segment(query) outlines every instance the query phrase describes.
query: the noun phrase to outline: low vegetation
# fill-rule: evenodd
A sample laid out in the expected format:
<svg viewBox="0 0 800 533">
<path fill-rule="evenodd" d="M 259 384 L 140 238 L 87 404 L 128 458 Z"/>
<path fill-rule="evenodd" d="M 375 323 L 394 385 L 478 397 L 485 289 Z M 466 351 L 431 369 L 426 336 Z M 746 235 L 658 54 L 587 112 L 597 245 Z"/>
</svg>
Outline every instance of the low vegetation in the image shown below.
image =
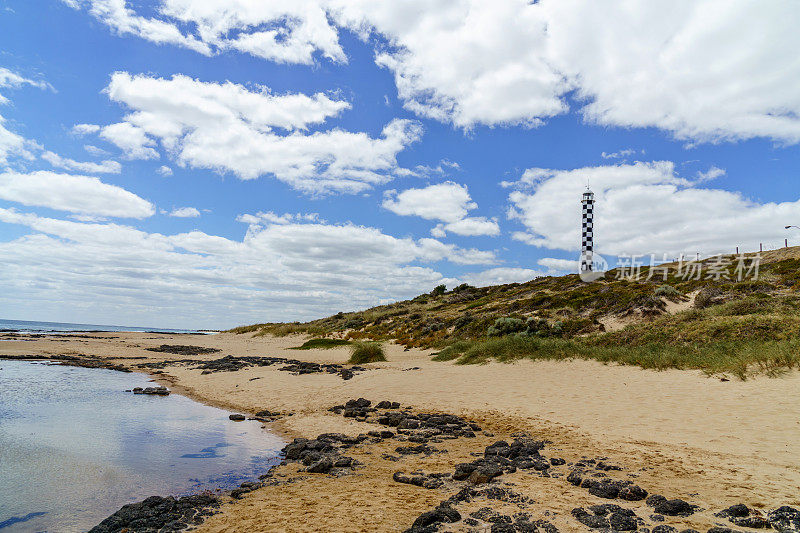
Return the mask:
<svg viewBox="0 0 800 533">
<path fill-rule="evenodd" d="M 330 349 L 338 347 L 351 345 L 351 342 L 343 339 L 319 338 L 313 338 L 305 342 L 300 346 L 294 347 L 289 349 L 299 350 L 322 349 Z"/>
<path fill-rule="evenodd" d="M 352 364 L 365 364 L 386 361 L 386 359 L 383 346 L 379 343 L 375 342 L 355 342 L 351 344 L 351 356 L 347 363 Z"/>
<path fill-rule="evenodd" d="M 613 269 L 600 281 L 585 284 L 575 275 L 537 278 L 529 282 L 478 288 L 463 284 L 449 290 L 442 285 L 413 299 L 351 313 L 342 313 L 305 323 L 265 324 L 236 328 L 233 332 L 280 336 L 301 333 L 323 338 L 334 336 L 352 342 L 393 340 L 408 347 L 440 349 L 433 360 L 456 360 L 460 364 L 498 360 L 579 358 L 636 365 L 651 369 L 680 368 L 700 369 L 710 373 L 731 373 L 743 379 L 758 372 L 773 375 L 798 366 L 796 351 L 800 336 L 800 247 L 766 253 L 757 279 L 737 280 L 735 275 L 695 279 L 650 274 L 644 266 L 639 280 L 618 279 Z M 629 324 L 622 329 L 606 327 L 612 323 Z"/>
</svg>

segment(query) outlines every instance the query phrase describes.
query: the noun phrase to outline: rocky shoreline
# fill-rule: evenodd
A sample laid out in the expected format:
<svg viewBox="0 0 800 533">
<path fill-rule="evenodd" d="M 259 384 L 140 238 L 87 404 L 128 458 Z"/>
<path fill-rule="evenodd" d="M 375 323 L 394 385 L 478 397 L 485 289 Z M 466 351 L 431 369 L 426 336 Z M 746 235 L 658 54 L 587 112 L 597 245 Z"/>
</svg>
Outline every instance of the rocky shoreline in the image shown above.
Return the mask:
<svg viewBox="0 0 800 533">
<path fill-rule="evenodd" d="M 531 510 L 538 507 L 538 515 L 547 504 L 527 495 L 506 477 L 519 471 L 559 484 L 579 487 L 591 495 L 609 502 L 575 507 L 569 512 L 574 521 L 568 530 L 596 531 L 606 533 L 636 531 L 643 533 L 701 533 L 696 529 L 682 527 L 672 519 L 692 517 L 695 513 L 713 513 L 716 523 L 706 533 L 742 533 L 756 529 L 784 533 L 800 531 L 800 510 L 787 506 L 765 511 L 738 504 L 714 512 L 680 499 L 651 494 L 627 475 L 623 466 L 610 463 L 607 458 L 584 458 L 574 462 L 546 453 L 551 443 L 516 431 L 506 440 L 498 440 L 470 454 L 476 458 L 470 462 L 457 463 L 450 472 L 426 472 L 421 469 L 394 472 L 392 478 L 395 483 L 451 494 L 432 509 L 423 512 L 405 529 L 405 533 L 430 533 L 440 531 L 460 531 L 501 533 L 522 532 L 558 533 L 560 529 L 549 520 L 532 518 Z M 313 439 L 296 438 L 282 449 L 282 462 L 256 481 L 248 482 L 222 496 L 200 495 L 177 499 L 152 497 L 138 504 L 127 505 L 93 529 L 92 533 L 176 532 L 197 524 L 218 511 L 227 498 L 238 500 L 261 488 L 306 480 L 308 474 L 338 477 L 356 475 L 369 466 L 348 455 L 348 451 L 391 442 L 395 454 L 383 453 L 381 460 L 393 462 L 400 456 L 424 456 L 449 453 L 442 445 L 455 440 L 494 436 L 474 422 L 453 414 L 420 412 L 400 408 L 399 403 L 385 400 L 375 403 L 362 397 L 330 408 L 330 412 L 373 425 L 376 429 L 354 436 L 338 433 L 323 433 Z M 282 469 L 293 464 L 298 466 L 296 475 L 278 476 Z M 558 516 L 557 512 L 544 509 L 543 515 Z"/>
</svg>

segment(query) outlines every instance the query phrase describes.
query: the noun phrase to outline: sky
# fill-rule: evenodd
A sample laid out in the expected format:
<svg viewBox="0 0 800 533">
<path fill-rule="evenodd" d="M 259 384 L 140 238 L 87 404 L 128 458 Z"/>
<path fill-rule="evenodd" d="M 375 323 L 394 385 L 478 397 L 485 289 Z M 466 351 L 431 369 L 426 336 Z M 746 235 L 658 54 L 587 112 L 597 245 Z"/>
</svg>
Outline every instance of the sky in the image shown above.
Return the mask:
<svg viewBox="0 0 800 533">
<path fill-rule="evenodd" d="M 699 0 L 667 2 L 568 0 L 407 0 L 275 0 L 0 0 L 0 318 L 183 328 L 225 328 L 255 322 L 305 320 L 410 298 L 438 285 L 511 283 L 576 271 L 580 245 L 580 196 L 588 184 L 596 194 L 595 249 L 612 264 L 634 254 L 656 259 L 772 248 L 800 244 L 800 230 L 783 228 L 800 222 L 797 180 L 800 167 L 800 33 L 796 29 L 800 6 L 796 1 Z"/>
</svg>

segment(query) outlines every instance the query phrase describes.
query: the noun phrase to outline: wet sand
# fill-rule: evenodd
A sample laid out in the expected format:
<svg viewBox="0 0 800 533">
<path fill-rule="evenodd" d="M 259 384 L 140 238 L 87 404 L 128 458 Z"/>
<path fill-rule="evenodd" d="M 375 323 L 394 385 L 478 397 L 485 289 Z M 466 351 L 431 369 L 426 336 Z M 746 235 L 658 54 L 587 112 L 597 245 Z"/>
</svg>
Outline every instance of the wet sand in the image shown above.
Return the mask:
<svg viewBox="0 0 800 533">
<path fill-rule="evenodd" d="M 326 431 L 354 435 L 376 429 L 376 425 L 353 421 L 327 410 L 352 398 L 396 401 L 417 411 L 451 413 L 474 420 L 494 435 L 448 441 L 440 446 L 449 452 L 426 457 L 406 456 L 394 462 L 380 457 L 398 444 L 386 441 L 354 449 L 350 455 L 365 464 L 352 475 L 337 477 L 300 473 L 295 463 L 278 468 L 275 479 L 292 481 L 259 489 L 228 505 L 202 525 L 199 531 L 400 531 L 409 528 L 416 517 L 450 495 L 447 489 L 428 490 L 391 481 L 394 471 L 452 472 L 456 463 L 467 461 L 489 444 L 518 431 L 549 441 L 548 450 L 571 462 L 584 457 L 607 457 L 651 493 L 685 499 L 707 510 L 669 524 L 703 530 L 720 521 L 710 513 L 737 503 L 764 509 L 800 504 L 800 373 L 794 372 L 779 378 L 722 381 L 695 371 L 654 371 L 585 361 L 496 363 L 464 366 L 429 361 L 429 352 L 387 346 L 387 361 L 344 381 L 338 374 L 295 375 L 272 366 L 202 374 L 202 370 L 183 365 L 167 366 L 154 378 L 200 401 L 250 414 L 263 410 L 295 413 L 269 425 L 289 437 L 313 437 Z M 344 363 L 349 355 L 346 348 L 302 351 L 287 349 L 302 343 L 303 337 L 274 338 L 227 334 L 206 336 L 133 333 L 90 334 L 93 338 L 63 337 L 21 338 L 0 342 L 0 355 L 82 355 L 106 358 L 109 363 L 133 367 L 140 363 L 182 359 L 211 360 L 227 355 L 280 357 L 323 363 Z M 502 476 L 502 482 L 534 500 L 529 513 L 540 513 L 563 531 L 587 531 L 569 515 L 575 507 L 609 502 L 568 484 L 519 472 Z M 218 353 L 188 357 L 145 350 L 163 344 L 179 344 L 219 348 Z M 637 515 L 648 516 L 643 502 L 636 502 Z"/>
</svg>

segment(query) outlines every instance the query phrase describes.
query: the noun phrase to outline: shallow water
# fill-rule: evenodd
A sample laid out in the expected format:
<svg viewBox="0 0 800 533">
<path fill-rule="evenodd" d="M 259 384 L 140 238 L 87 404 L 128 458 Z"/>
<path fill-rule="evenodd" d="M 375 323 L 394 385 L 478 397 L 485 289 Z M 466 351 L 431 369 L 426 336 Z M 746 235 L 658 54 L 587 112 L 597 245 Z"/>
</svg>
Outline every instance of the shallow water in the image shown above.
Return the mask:
<svg viewBox="0 0 800 533">
<path fill-rule="evenodd" d="M 263 430 L 258 422 L 233 422 L 228 419 L 229 412 L 204 405 L 175 394 L 166 397 L 139 395 L 123 392 L 134 387 L 153 385 L 145 375 L 3 359 L 0 363 L 0 533 L 37 531 L 66 532 L 87 530 L 125 504 L 141 500 L 150 495 L 181 495 L 207 490 L 232 488 L 245 480 L 253 480 L 276 463 L 278 451 L 284 444 L 278 437 Z"/>
</svg>

